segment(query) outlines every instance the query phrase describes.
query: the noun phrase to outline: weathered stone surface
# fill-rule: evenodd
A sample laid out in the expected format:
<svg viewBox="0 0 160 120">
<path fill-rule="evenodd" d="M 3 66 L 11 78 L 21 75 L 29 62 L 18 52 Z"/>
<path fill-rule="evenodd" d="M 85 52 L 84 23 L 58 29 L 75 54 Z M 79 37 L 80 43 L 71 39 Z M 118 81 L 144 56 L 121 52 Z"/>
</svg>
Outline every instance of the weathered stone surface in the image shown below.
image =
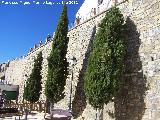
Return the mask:
<svg viewBox="0 0 160 120">
<path fill-rule="evenodd" d="M 124 16 L 126 20 L 127 28 L 125 35 L 125 39 L 127 51 L 126 55 L 125 64 L 125 72 L 123 76 L 123 84 L 118 94 L 115 98 L 115 105 L 113 102 L 108 104 L 104 106 L 103 113 L 103 119 L 106 120 L 159 120 L 160 116 L 160 51 L 160 0 L 128 0 L 128 2 L 118 5 Z M 83 76 L 86 69 L 87 60 L 96 31 L 98 28 L 98 24 L 104 17 L 106 13 L 103 13 L 71 29 L 68 34 L 69 40 L 67 57 L 69 61 L 72 56 L 76 56 L 77 62 L 73 70 L 74 72 L 72 97 L 73 105 L 73 112 L 75 119 L 80 120 L 95 120 L 96 116 L 96 112 L 86 101 L 84 90 L 84 83 Z M 19 102 L 22 102 L 23 89 L 25 81 L 31 72 L 31 70 L 33 67 L 33 61 L 39 51 L 42 51 L 43 55 L 43 66 L 42 73 L 43 87 L 42 94 L 39 100 L 45 100 L 44 89 L 45 82 L 47 78 L 47 58 L 51 50 L 52 41 L 49 41 L 32 51 L 26 56 L 22 58 L 11 61 L 5 72 L 5 78 L 14 84 L 20 85 L 20 91 Z M 58 108 L 68 109 L 71 78 L 71 75 L 69 75 L 66 84 L 65 91 L 66 97 L 54 106 Z"/>
</svg>

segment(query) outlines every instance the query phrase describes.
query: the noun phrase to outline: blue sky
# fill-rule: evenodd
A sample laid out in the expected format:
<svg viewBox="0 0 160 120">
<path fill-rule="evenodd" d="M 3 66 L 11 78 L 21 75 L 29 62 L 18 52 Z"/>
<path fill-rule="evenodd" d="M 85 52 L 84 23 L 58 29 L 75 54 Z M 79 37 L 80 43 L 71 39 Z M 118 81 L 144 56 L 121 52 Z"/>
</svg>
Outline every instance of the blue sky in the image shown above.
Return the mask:
<svg viewBox="0 0 160 120">
<path fill-rule="evenodd" d="M 29 48 L 33 47 L 35 43 L 39 43 L 40 39 L 41 40 L 45 43 L 45 39 L 48 34 L 53 34 L 56 28 L 59 18 L 63 5 L 61 4 L 56 4 L 57 2 L 61 2 L 63 0 L 48 0 L 48 2 L 50 1 L 55 2 L 55 4 L 53 5 L 41 4 L 41 3 L 46 1 L 47 0 L 35 0 L 36 2 L 40 2 L 40 3 L 39 5 L 33 4 L 33 0 L 4 0 L 6 3 L 6 1 L 10 2 L 8 5 L 1 0 L 0 1 L 0 63 L 6 62 L 20 56 L 28 54 Z M 71 3 L 68 7 L 68 11 L 69 23 L 73 22 L 75 18 L 75 15 L 78 10 L 82 4 L 84 0 L 78 0 L 77 2 L 78 4 Z M 25 1 L 26 2 L 29 1 L 31 5 L 24 5 Z M 20 4 L 14 5 L 12 4 L 12 2 L 17 2 Z"/>
</svg>

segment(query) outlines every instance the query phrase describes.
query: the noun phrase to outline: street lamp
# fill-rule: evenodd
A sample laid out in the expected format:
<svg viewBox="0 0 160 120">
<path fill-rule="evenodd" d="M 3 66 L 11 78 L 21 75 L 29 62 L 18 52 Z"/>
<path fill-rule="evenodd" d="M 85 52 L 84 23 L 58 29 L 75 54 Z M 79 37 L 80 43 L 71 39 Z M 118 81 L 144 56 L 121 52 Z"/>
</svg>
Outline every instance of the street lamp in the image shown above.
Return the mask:
<svg viewBox="0 0 160 120">
<path fill-rule="evenodd" d="M 28 75 L 26 73 L 24 76 L 25 80 L 24 78 L 24 87 L 26 87 L 26 83 L 28 78 Z"/>
<path fill-rule="evenodd" d="M 28 76 L 26 73 L 24 76 L 24 85 L 23 92 L 24 94 L 24 89 L 25 89 Z M 24 104 L 24 96 L 22 94 L 23 98 L 23 101 L 22 101 Z"/>
<path fill-rule="evenodd" d="M 69 109 L 71 113 L 72 111 L 72 88 L 73 74 L 73 69 L 77 61 L 75 57 L 74 56 L 70 59 L 69 63 L 70 63 L 71 70 L 70 68 L 71 72 L 71 76 L 70 89 L 70 96 L 69 101 L 70 99 L 69 104 Z"/>
</svg>

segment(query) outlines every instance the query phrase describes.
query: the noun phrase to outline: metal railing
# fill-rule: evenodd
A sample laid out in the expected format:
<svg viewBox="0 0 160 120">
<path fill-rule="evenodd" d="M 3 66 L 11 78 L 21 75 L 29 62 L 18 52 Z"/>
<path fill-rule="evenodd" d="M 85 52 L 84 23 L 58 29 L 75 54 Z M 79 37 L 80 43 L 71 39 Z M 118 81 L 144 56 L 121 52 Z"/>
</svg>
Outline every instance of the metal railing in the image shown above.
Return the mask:
<svg viewBox="0 0 160 120">
<path fill-rule="evenodd" d="M 41 111 L 46 112 L 46 107 L 47 105 L 45 101 L 39 101 L 41 102 L 31 103 L 28 102 L 18 103 L 13 102 L 9 103 L 5 103 L 4 107 L 7 108 L 18 108 L 19 111 L 23 113 L 24 113 L 25 109 L 30 110 L 28 111 L 32 111 L 43 112 Z"/>
</svg>

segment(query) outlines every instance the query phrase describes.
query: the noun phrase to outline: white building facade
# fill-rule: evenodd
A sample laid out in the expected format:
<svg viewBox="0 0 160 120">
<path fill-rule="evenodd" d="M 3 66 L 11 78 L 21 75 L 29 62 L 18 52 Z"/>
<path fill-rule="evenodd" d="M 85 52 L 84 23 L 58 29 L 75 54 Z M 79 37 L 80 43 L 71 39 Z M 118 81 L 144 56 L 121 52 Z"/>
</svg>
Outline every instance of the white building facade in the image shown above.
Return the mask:
<svg viewBox="0 0 160 120">
<path fill-rule="evenodd" d="M 87 20 L 96 15 L 101 13 L 106 10 L 112 7 L 116 1 L 118 3 L 122 1 L 123 0 L 85 0 L 84 2 L 76 14 L 76 18 L 80 19 L 80 23 L 82 23 Z"/>
</svg>

